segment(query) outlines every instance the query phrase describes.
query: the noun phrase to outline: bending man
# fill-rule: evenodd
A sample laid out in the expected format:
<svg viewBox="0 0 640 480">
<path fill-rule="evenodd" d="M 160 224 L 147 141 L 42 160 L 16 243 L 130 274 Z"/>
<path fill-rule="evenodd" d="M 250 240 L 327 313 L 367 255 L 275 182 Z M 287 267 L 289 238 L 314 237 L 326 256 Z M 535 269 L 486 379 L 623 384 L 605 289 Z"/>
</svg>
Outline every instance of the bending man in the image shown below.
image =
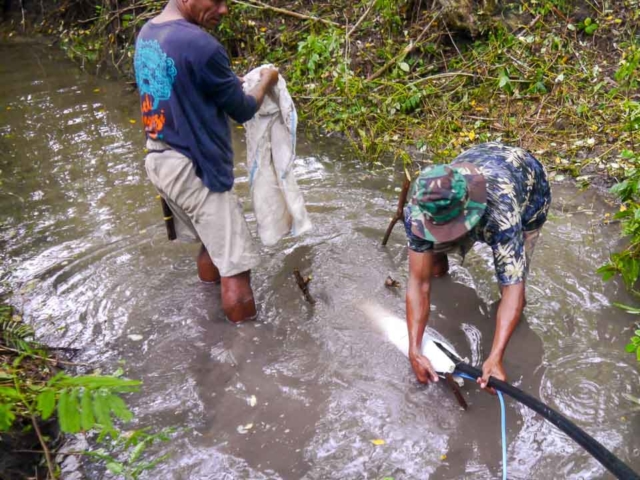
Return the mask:
<svg viewBox="0 0 640 480">
<path fill-rule="evenodd" d="M 476 241 L 486 243 L 492 248 L 495 268 L 501 292 L 501 298 L 497 313 L 496 326 L 491 352 L 483 365 L 483 377 L 477 381 L 485 389 L 490 375 L 502 380 L 507 380 L 502 363 L 508 342 L 522 314 L 525 304 L 525 283 L 536 241 L 545 222 L 551 199 L 550 189 L 545 170 L 541 163 L 524 150 L 495 143 L 488 143 L 473 147 L 460 155 L 449 165 L 438 165 L 424 169 L 414 183 L 404 212 L 409 251 L 409 279 L 406 297 L 407 320 L 410 340 L 409 359 L 418 380 L 423 383 L 439 380 L 427 358 L 421 355 L 421 345 L 430 310 L 431 278 L 445 275 L 449 270 L 448 254 L 457 253 L 463 258 Z"/>
</svg>

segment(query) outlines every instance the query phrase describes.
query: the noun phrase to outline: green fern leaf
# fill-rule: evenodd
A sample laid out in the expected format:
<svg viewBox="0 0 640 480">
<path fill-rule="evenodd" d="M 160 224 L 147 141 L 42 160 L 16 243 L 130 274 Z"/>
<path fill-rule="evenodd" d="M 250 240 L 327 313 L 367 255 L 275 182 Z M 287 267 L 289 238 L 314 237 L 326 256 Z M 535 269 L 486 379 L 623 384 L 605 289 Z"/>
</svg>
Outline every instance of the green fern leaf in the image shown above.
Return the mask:
<svg viewBox="0 0 640 480">
<path fill-rule="evenodd" d="M 112 421 L 110 415 L 110 409 L 109 404 L 107 399 L 107 395 L 102 392 L 98 392 L 94 395 L 93 402 L 93 408 L 95 416 L 96 421 L 102 426 L 104 431 L 110 432 L 114 430 Z"/>
<path fill-rule="evenodd" d="M 60 427 L 62 431 L 68 431 L 68 427 L 67 423 L 68 417 L 66 413 L 68 410 L 69 398 L 69 394 L 68 390 L 62 390 L 59 397 L 58 406 L 58 419 Z"/>
<path fill-rule="evenodd" d="M 15 419 L 15 414 L 13 411 L 14 403 L 2 403 L 0 406 L 0 431 L 8 431 L 11 427 Z"/>
<path fill-rule="evenodd" d="M 92 429 L 95 424 L 95 418 L 93 412 L 92 393 L 89 389 L 85 389 L 81 399 L 81 423 L 83 431 L 88 431 Z"/>
<path fill-rule="evenodd" d="M 107 469 L 112 473 L 116 475 L 121 475 L 124 471 L 124 466 L 122 463 L 116 462 L 110 462 L 106 464 Z"/>
<path fill-rule="evenodd" d="M 47 420 L 52 414 L 55 409 L 56 401 L 56 392 L 52 389 L 47 389 L 38 395 L 37 399 L 37 403 L 36 407 L 40 414 L 43 420 Z"/>
<path fill-rule="evenodd" d="M 10 387 L 0 387 L 0 398 L 11 399 L 20 399 L 20 395 L 19 394 L 14 388 Z"/>
<path fill-rule="evenodd" d="M 77 389 L 66 389 L 62 391 L 58 404 L 58 413 L 61 430 L 66 433 L 78 433 L 80 430 L 80 422 L 81 420 L 78 401 L 78 393 Z"/>
<path fill-rule="evenodd" d="M 13 311 L 9 308 L 4 308 L 0 314 L 0 339 L 9 347 L 17 349 L 21 351 L 30 349 L 28 341 L 32 339 L 35 333 L 32 327 L 20 321 L 14 320 L 11 315 Z"/>
<path fill-rule="evenodd" d="M 123 399 L 116 395 L 110 394 L 107 398 L 109 405 L 110 410 L 121 420 L 127 422 L 133 420 L 133 415 L 127 407 Z"/>
<path fill-rule="evenodd" d="M 140 386 L 141 382 L 134 380 L 129 380 L 108 376 L 98 376 L 86 375 L 88 376 L 69 377 L 61 379 L 59 382 L 62 386 L 80 386 L 91 389 L 104 388 L 127 388 Z"/>
<path fill-rule="evenodd" d="M 129 458 L 129 463 L 132 464 L 138 460 L 142 454 L 146 449 L 147 445 L 147 441 L 144 441 L 135 446 Z"/>
</svg>

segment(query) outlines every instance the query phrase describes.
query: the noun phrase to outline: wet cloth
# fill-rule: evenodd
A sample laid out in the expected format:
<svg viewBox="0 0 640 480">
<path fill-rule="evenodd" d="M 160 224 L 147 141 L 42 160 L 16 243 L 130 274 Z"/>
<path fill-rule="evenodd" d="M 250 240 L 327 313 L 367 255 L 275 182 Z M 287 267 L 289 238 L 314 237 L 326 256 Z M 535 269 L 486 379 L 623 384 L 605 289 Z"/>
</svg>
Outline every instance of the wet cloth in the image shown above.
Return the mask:
<svg viewBox="0 0 640 480">
<path fill-rule="evenodd" d="M 229 117 L 242 124 L 257 112 L 257 103 L 254 97 L 244 94 L 240 80 L 231 69 L 229 58 L 223 46 L 212 36 L 196 25 L 181 19 L 157 24 L 152 21 L 146 23 L 141 30 L 136 42 L 134 61 L 135 74 L 141 102 L 142 119 L 148 139 L 161 140 L 193 161 L 196 174 L 212 192 L 223 192 L 231 190 L 233 183 L 233 155 Z"/>
<path fill-rule="evenodd" d="M 250 270 L 259 264 L 259 256 L 239 203 L 233 192 L 212 192 L 197 175 L 193 162 L 188 158 L 165 143 L 153 140 L 147 140 L 148 153 L 145 162 L 148 177 L 168 204 L 173 214 L 177 237 L 181 241 L 197 241 L 203 244 L 223 277 L 229 277 Z"/>
<path fill-rule="evenodd" d="M 431 250 L 444 253 L 457 249 L 464 256 L 472 244 L 477 241 L 488 244 L 492 248 L 496 273 L 500 285 L 510 285 L 522 282 L 526 276 L 538 231 L 546 220 L 551 200 L 551 194 L 546 172 L 542 164 L 529 153 L 522 149 L 497 143 L 488 143 L 473 147 L 459 155 L 451 164 L 467 162 L 474 165 L 486 180 L 487 205 L 483 216 L 467 235 L 453 242 L 446 244 L 437 244 L 419 237 L 412 232 L 412 224 L 411 211 L 406 207 L 405 212 L 405 228 L 407 235 L 409 248 L 417 252 L 425 252 Z M 528 240 L 529 248 L 524 247 Z"/>
<path fill-rule="evenodd" d="M 307 213 L 303 197 L 293 173 L 296 143 L 297 116 L 294 104 L 287 89 L 285 81 L 280 74 L 277 85 L 266 95 L 260 109 L 255 116 L 244 125 L 246 132 L 247 161 L 253 206 L 258 226 L 258 233 L 263 244 L 267 246 L 273 245 L 288 234 L 295 236 L 300 235 L 310 230 L 312 226 Z M 262 66 L 245 75 L 244 90 L 249 91 L 259 83 Z"/>
</svg>

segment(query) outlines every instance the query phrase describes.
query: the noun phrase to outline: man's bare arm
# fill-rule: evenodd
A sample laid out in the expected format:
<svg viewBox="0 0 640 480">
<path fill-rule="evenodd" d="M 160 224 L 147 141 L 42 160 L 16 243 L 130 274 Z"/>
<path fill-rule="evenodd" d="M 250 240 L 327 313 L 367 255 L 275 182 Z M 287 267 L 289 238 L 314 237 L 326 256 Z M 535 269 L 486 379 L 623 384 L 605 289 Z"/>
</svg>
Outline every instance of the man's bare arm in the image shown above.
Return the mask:
<svg viewBox="0 0 640 480">
<path fill-rule="evenodd" d="M 421 350 L 422 341 L 430 311 L 430 301 L 431 279 L 433 270 L 434 256 L 432 252 L 419 253 L 409 250 L 409 279 L 407 288 L 406 301 L 407 322 L 409 337 L 409 359 L 418 380 L 422 383 L 437 382 L 438 377 L 428 359 L 422 355 Z"/>
</svg>

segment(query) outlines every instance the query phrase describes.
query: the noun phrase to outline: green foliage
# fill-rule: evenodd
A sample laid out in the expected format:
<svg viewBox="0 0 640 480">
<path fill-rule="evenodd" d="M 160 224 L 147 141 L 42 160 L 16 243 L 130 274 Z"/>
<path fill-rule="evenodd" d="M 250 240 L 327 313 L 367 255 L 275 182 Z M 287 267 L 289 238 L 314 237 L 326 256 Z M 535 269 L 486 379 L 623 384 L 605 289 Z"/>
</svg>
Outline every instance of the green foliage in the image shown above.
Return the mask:
<svg viewBox="0 0 640 480">
<path fill-rule="evenodd" d="M 406 3 L 405 1 L 391 0 L 376 0 L 374 5 L 375 9 L 382 18 L 383 19 L 383 23 L 391 33 L 396 32 L 402 27 L 402 19 L 400 15 L 401 6 Z"/>
<path fill-rule="evenodd" d="M 293 79 L 306 82 L 313 82 L 321 69 L 323 70 L 330 65 L 336 63 L 334 57 L 340 53 L 343 38 L 336 29 L 331 29 L 319 35 L 313 33 L 307 36 L 303 41 L 299 42 L 298 46 L 296 59 L 292 62 Z"/>
<path fill-rule="evenodd" d="M 25 348 L 34 335 L 33 329 L 29 326 L 20 321 L 21 319 L 13 317 L 13 311 L 11 307 L 7 305 L 0 305 L 0 343 L 4 344 L 12 348 L 21 350 Z"/>
<path fill-rule="evenodd" d="M 640 290 L 638 290 L 638 281 L 640 274 L 640 156 L 630 151 L 624 151 L 621 156 L 626 160 L 638 166 L 628 175 L 626 179 L 611 188 L 611 192 L 618 197 L 622 204 L 620 211 L 614 216 L 621 221 L 623 234 L 629 237 L 629 245 L 624 250 L 612 254 L 609 262 L 598 270 L 604 281 L 609 280 L 617 274 L 621 276 L 627 288 L 636 295 L 640 297 Z M 640 330 L 636 330 L 630 342 L 626 347 L 626 351 L 635 355 L 640 363 Z M 631 314 L 640 315 L 640 308 L 617 303 L 616 306 Z"/>
<path fill-rule="evenodd" d="M 61 372 L 44 384 L 27 383 L 21 380 L 17 371 L 11 375 L 13 386 L 0 387 L 0 400 L 4 406 L 9 406 L 4 415 L 0 412 L 0 431 L 8 431 L 11 427 L 15 416 L 10 420 L 8 414 L 16 410 L 38 416 L 44 420 L 50 419 L 57 406 L 57 417 L 62 431 L 66 433 L 76 433 L 95 429 L 102 434 L 115 434 L 112 415 L 126 423 L 133 418 L 124 401 L 118 394 L 137 390 L 141 382 L 109 376 L 84 376 L 74 377 Z"/>
<path fill-rule="evenodd" d="M 619 199 L 622 205 L 620 211 L 615 214 L 614 218 L 621 221 L 623 235 L 629 236 L 630 243 L 624 250 L 611 254 L 609 262 L 597 271 L 605 281 L 612 279 L 617 273 L 621 276 L 627 288 L 634 293 L 640 295 L 640 290 L 637 289 L 637 284 L 640 273 L 640 168 L 634 168 L 623 181 L 613 186 L 610 191 Z M 621 154 L 621 158 L 632 164 L 640 166 L 640 157 L 627 149 Z"/>
<path fill-rule="evenodd" d="M 622 205 L 619 212 L 614 217 L 621 222 L 623 236 L 629 237 L 629 245 L 621 251 L 611 254 L 609 262 L 596 271 L 607 281 L 617 275 L 621 276 L 627 288 L 639 297 L 638 281 L 640 277 L 640 153 L 626 149 L 620 155 L 621 160 L 632 167 L 627 174 L 624 180 L 612 187 L 611 191 L 620 201 Z M 622 59 L 615 75 L 620 91 L 630 93 L 637 90 L 640 80 L 640 49 L 638 43 L 634 41 L 626 44 Z M 632 131 L 640 130 L 640 103 L 627 97 L 623 104 L 625 111 L 625 129 Z M 640 351 L 637 347 L 640 343 L 637 330 L 631 342 L 627 347 L 627 352 L 636 353 L 640 362 Z M 617 304 L 617 306 L 632 314 L 640 314 L 640 309 L 625 305 Z"/>
<path fill-rule="evenodd" d="M 626 345 L 626 351 L 629 353 L 635 354 L 638 362 L 640 362 L 640 330 L 635 330 L 634 334 L 631 339 L 630 343 Z M 640 314 L 640 311 L 637 310 L 633 313 Z"/>
<path fill-rule="evenodd" d="M 598 29 L 598 25 L 594 20 L 589 17 L 586 18 L 577 25 L 578 30 L 583 31 L 588 35 L 593 35 L 596 31 Z"/>
<path fill-rule="evenodd" d="M 11 308 L 0 304 L 0 347 L 13 345 L 10 351 L 3 348 L 0 352 L 9 352 L 0 368 L 0 432 L 5 432 L 22 427 L 26 423 L 46 421 L 55 417 L 62 432 L 72 434 L 80 432 L 95 432 L 99 442 L 109 441 L 108 447 L 80 453 L 105 462 L 108 469 L 114 474 L 129 479 L 137 479 L 142 472 L 152 469 L 167 456 L 150 461 L 143 459 L 143 453 L 153 444 L 168 441 L 172 429 L 153 434 L 147 430 L 122 431 L 118 425 L 131 421 L 134 417 L 121 395 L 139 390 L 141 382 L 124 378 L 120 369 L 112 375 L 72 375 L 63 371 L 53 375 L 50 358 L 46 348 L 32 342 L 33 331 L 16 318 Z"/>
<path fill-rule="evenodd" d="M 167 428 L 157 433 L 149 433 L 149 429 L 142 429 L 124 433 L 115 439 L 111 448 L 112 452 L 126 452 L 126 454 L 120 454 L 116 455 L 108 453 L 104 448 L 85 453 L 89 456 L 104 462 L 107 469 L 113 474 L 126 479 L 137 479 L 143 472 L 152 470 L 159 464 L 170 457 L 166 454 L 149 461 L 143 460 L 143 454 L 151 447 L 157 444 L 170 441 L 171 435 L 175 430 L 171 428 Z"/>
</svg>

